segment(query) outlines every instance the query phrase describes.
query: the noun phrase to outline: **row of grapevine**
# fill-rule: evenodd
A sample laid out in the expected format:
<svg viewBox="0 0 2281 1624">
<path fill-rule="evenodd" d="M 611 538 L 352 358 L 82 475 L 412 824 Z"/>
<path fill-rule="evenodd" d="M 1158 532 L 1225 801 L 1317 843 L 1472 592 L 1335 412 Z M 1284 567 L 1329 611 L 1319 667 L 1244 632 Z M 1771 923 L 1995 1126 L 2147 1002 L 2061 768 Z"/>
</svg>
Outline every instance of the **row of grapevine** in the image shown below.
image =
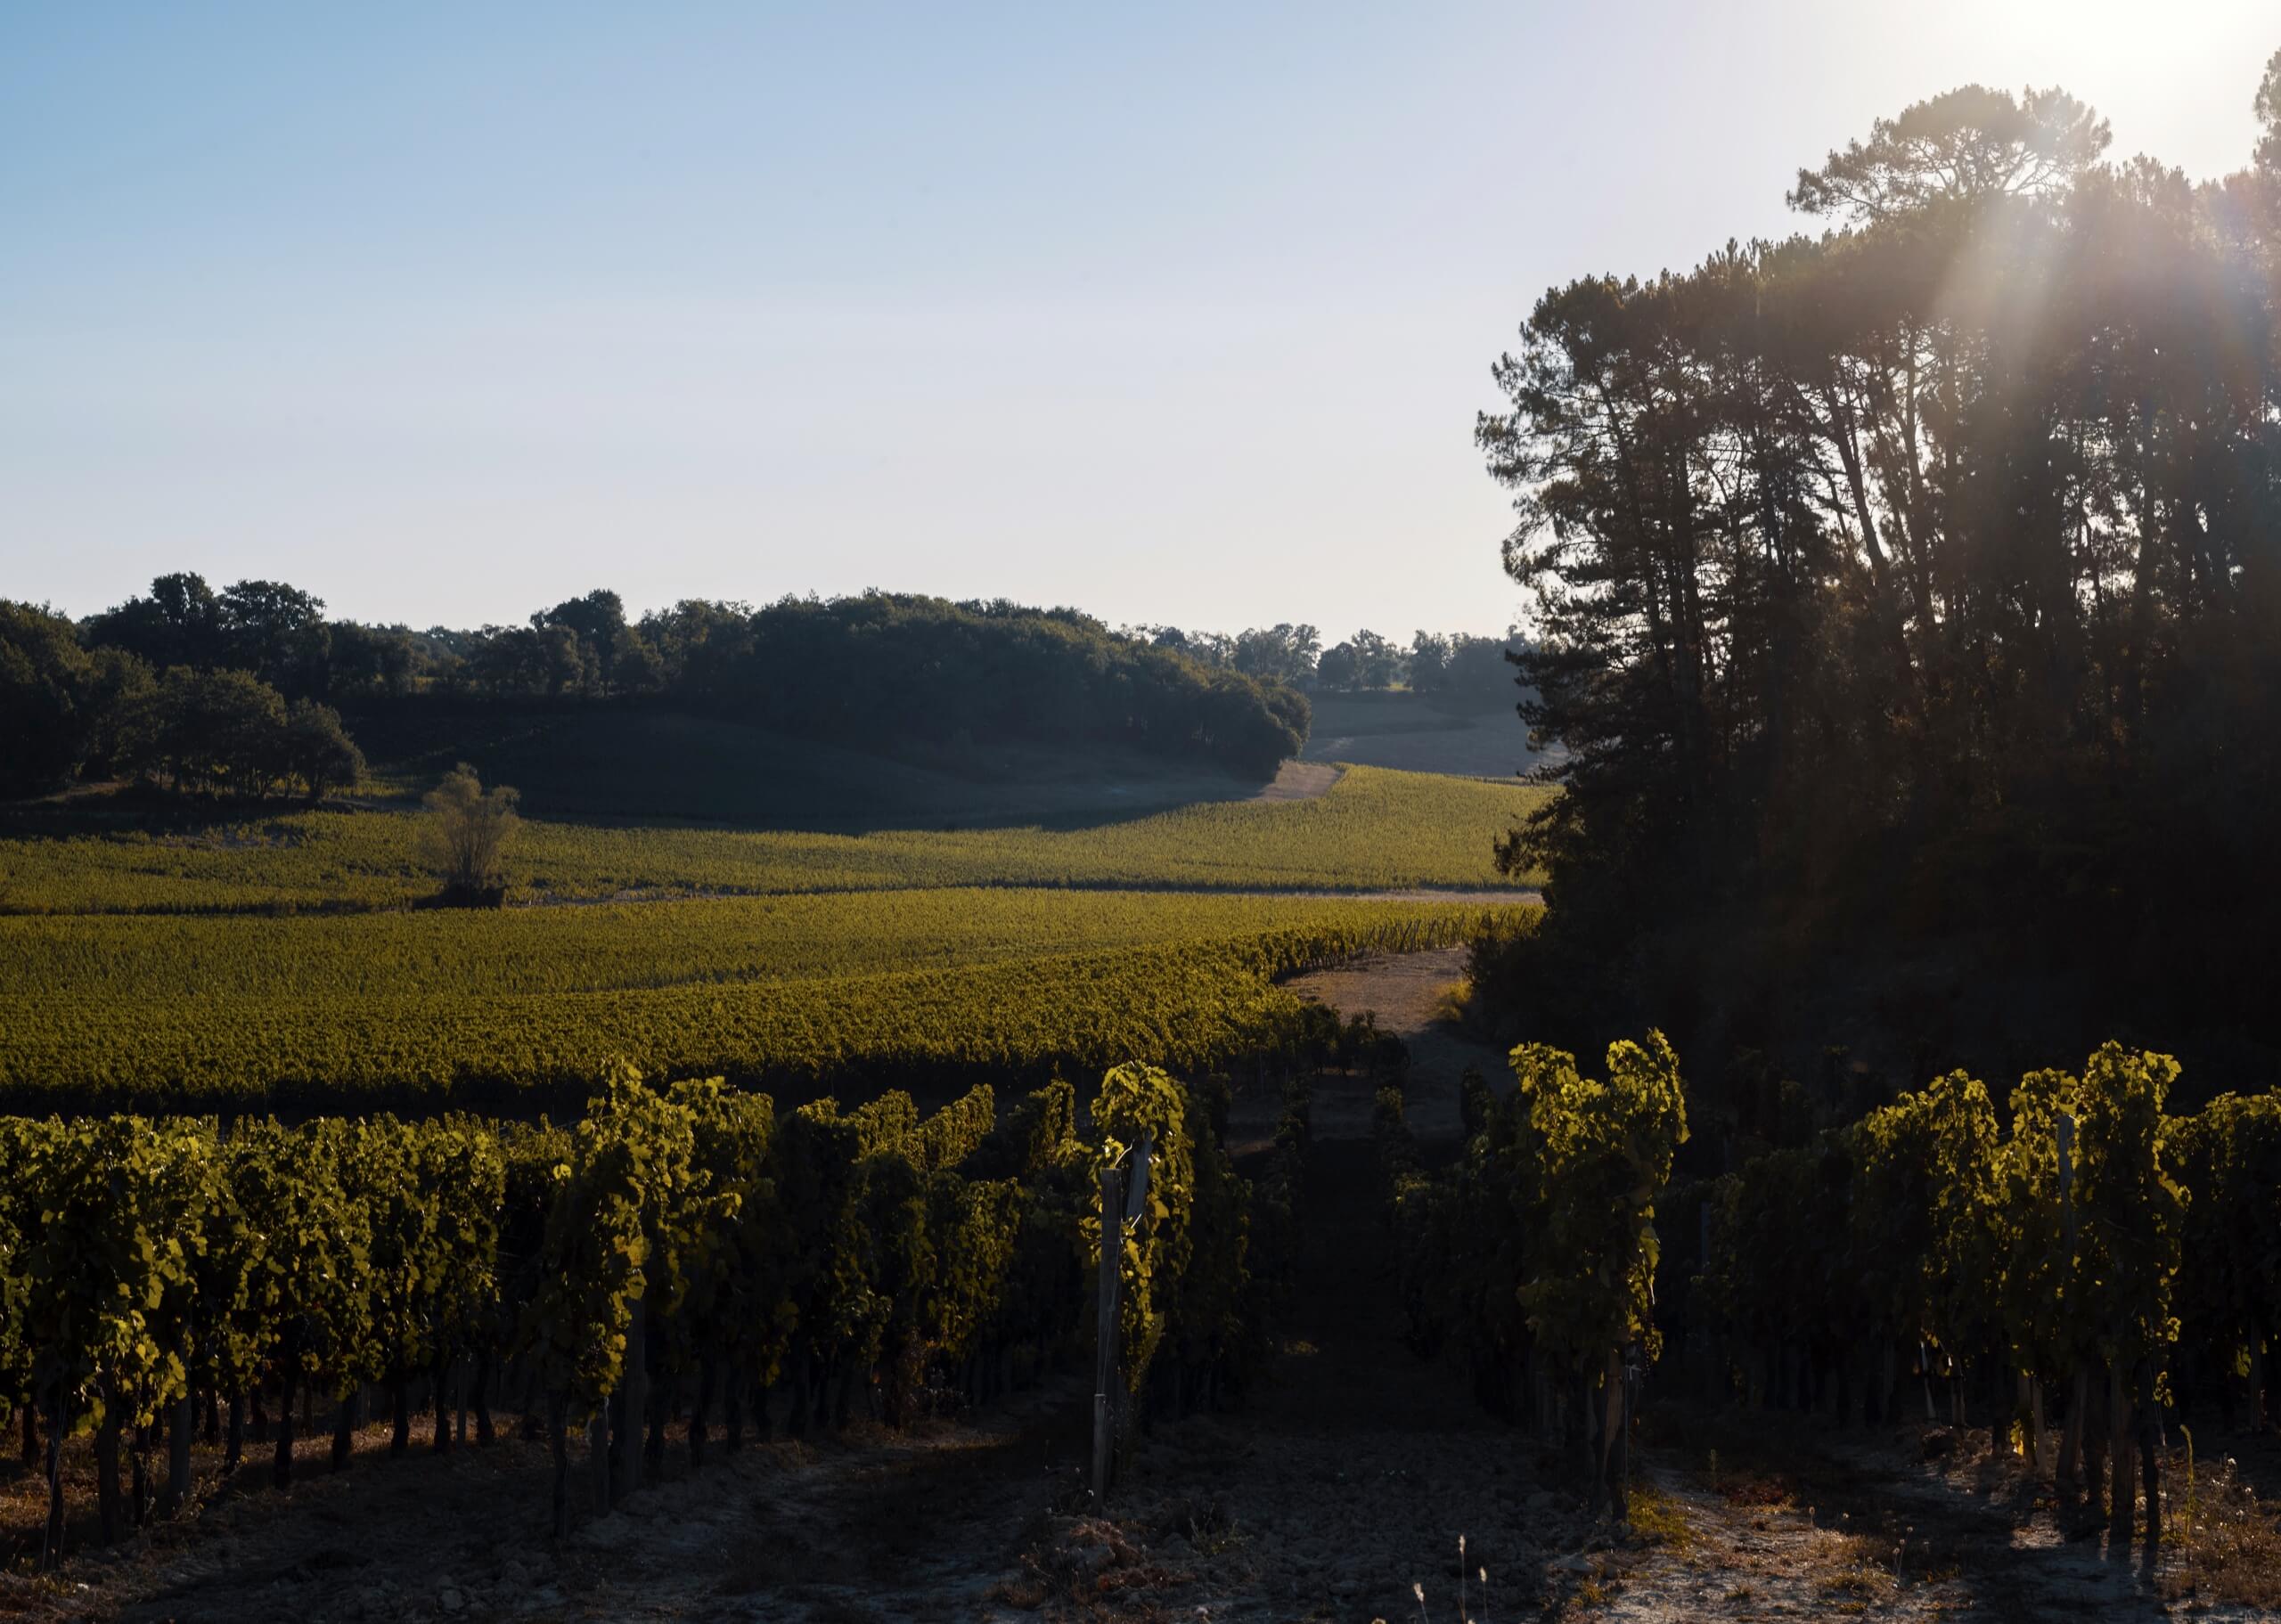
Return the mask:
<svg viewBox="0 0 2281 1624">
<path fill-rule="evenodd" d="M 1437 1177 L 1423 1169 L 1396 1087 L 1380 1090 L 1375 1128 L 1401 1270 L 1400 1287 L 1412 1346 L 1427 1355 L 1454 1343 L 1469 1364 L 1481 1400 L 1497 1413 L 1567 1434 L 1592 1503 L 1604 1495 L 1624 1515 L 1624 1442 L 1635 1374 L 1660 1351 L 1652 1308 L 1659 1246 L 1655 1207 L 1688 1128 L 1676 1056 L 1659 1032 L 1639 1043 L 1619 1042 L 1607 1050 L 1606 1081 L 1582 1077 L 1572 1055 L 1537 1044 L 1513 1050 L 1517 1089 L 1500 1099 L 1476 1073 L 1465 1078 L 1461 1104 L 1468 1139 L 1458 1164 Z"/>
<path fill-rule="evenodd" d="M 2160 1537 L 2159 1447 L 2162 1414 L 2182 1376 L 2231 1404 L 2241 1376 L 2261 1408 L 2267 1351 L 2281 1330 L 2281 1095 L 2221 1098 L 2188 1118 L 2164 1114 L 2176 1061 L 2109 1043 L 2078 1074 L 2038 1070 L 2012 1090 L 2007 1125 L 1982 1081 L 1953 1073 L 1807 1145 L 1766 1153 L 1706 1187 L 1708 1250 L 1688 1297 L 1688 1326 L 1719 1341 L 1721 1363 L 1761 1402 L 1808 1404 L 1827 1385 L 1842 1423 L 1855 1406 L 1870 1420 L 1896 1417 L 1905 1375 L 1920 1375 L 1928 1415 L 1940 1381 L 1952 1424 L 1963 1425 L 1974 1391 L 1989 1397 L 1983 1418 L 1999 1447 L 2017 1445 L 2064 1489 L 2105 1506 L 2114 1534 L 2127 1539 L 2142 1489 L 2149 1538 Z"/>
<path fill-rule="evenodd" d="M 1195 1400 L 1240 1372 L 1260 1336 L 1248 1241 L 1255 1212 L 1288 1201 L 1238 1176 L 1223 1142 L 1224 1084 L 1188 1089 L 1152 1065 L 1112 1068 L 1083 1129 L 1075 1089 L 1057 1079 L 1001 1111 L 987 1085 L 927 1116 L 895 1092 L 849 1111 L 828 1098 L 789 1112 L 714 1079 L 654 1088 L 620 1064 L 575 1125 L 323 1118 L 309 1122 L 0 1119 L 0 1390 L 44 1424 L 51 1503 L 47 1553 L 61 1548 L 63 1440 L 92 1432 L 106 1538 L 190 1491 L 190 1442 L 200 1422 L 237 1470 L 250 1413 L 256 1443 L 274 1434 L 275 1480 L 291 1480 L 297 1415 L 325 1400 L 334 1423 L 333 1466 L 346 1468 L 368 1396 L 392 1403 L 395 1451 L 410 1447 L 414 1395 L 433 1399 L 436 1450 L 452 1447 L 451 1399 L 474 1408 L 478 1442 L 491 1440 L 493 1403 L 517 1404 L 554 1451 L 556 1530 L 571 1517 L 571 1429 L 589 1429 L 594 1507 L 604 1511 L 661 1460 L 671 1419 L 685 1413 L 691 1464 L 701 1463 L 716 1410 L 735 1449 L 748 1418 L 767 1428 L 771 1390 L 784 1392 L 790 1431 L 846 1424 L 858 1405 L 896 1425 L 955 1391 L 977 1402 L 1082 1353 L 1101 1231 L 1095 1170 L 1145 1132 L 1157 1147 L 1146 1213 L 1120 1234 L 1126 1313 L 1123 1376 L 1136 1400 L 1156 1391 Z"/>
<path fill-rule="evenodd" d="M 867 1096 L 893 1087 L 944 1098 L 978 1081 L 1035 1085 L 1059 1070 L 1100 1070 L 1135 1056 L 1194 1075 L 1225 1068 L 1255 1050 L 1291 1041 L 1304 1007 L 1277 979 L 1367 951 L 1404 951 L 1464 942 L 1482 928 L 1490 910 L 1443 906 L 1410 912 L 1347 905 L 1282 929 L 920 969 L 531 993 L 488 992 L 472 968 L 464 985 L 407 993 L 331 990 L 345 967 L 320 992 L 138 994 L 123 983 L 45 991 L 28 954 L 0 1040 L 0 1107 L 25 1110 L 395 1110 L 424 1114 L 452 1106 L 520 1115 L 577 1106 L 601 1079 L 596 1056 L 622 1055 L 651 1073 L 723 1076 L 738 1086 L 793 1095 L 838 1090 Z M 231 966 L 217 961 L 213 985 L 226 990 Z"/>
<path fill-rule="evenodd" d="M 1912 1377 L 1932 1418 L 1938 1385 L 1952 1424 L 1964 1426 L 1975 1391 L 1997 1446 L 2021 1449 L 2065 1491 L 2105 1507 L 2115 1535 L 2127 1540 L 2142 1492 L 2148 1538 L 2160 1538 L 2160 1433 L 2165 1408 L 2214 1397 L 2231 1421 L 2245 1381 L 2252 1422 L 2264 1417 L 2281 1324 L 2281 1093 L 2219 1098 L 2189 1117 L 2165 1114 L 2176 1061 L 2108 1043 L 2076 1074 L 2045 1069 L 2023 1078 L 2001 1118 L 1985 1085 L 1963 1072 L 1940 1077 L 1847 1126 L 1757 1155 L 1734 1173 L 1666 1188 L 1684 1121 L 1674 1060 L 1653 1035 L 1645 1047 L 1615 1046 L 1606 1087 L 1578 1078 L 1569 1056 L 1532 1045 L 1512 1051 L 1518 1089 L 1502 1101 L 1475 1074 L 1463 1086 L 1466 1144 L 1457 1166 L 1436 1177 L 1423 1170 L 1396 1089 L 1380 1093 L 1377 1134 L 1410 1336 L 1421 1355 L 1453 1346 L 1469 1363 L 1484 1406 L 1514 1418 L 1561 1425 L 1583 1448 L 1595 1488 L 1618 1465 L 1617 1391 L 1658 1356 L 1665 1330 L 1683 1335 L 1720 1390 L 1769 1406 L 1833 1407 L 1839 1419 L 1897 1420 Z M 1652 1223 L 1656 1208 L 1680 1216 L 1679 1244 L 1668 1258 Z"/>
</svg>

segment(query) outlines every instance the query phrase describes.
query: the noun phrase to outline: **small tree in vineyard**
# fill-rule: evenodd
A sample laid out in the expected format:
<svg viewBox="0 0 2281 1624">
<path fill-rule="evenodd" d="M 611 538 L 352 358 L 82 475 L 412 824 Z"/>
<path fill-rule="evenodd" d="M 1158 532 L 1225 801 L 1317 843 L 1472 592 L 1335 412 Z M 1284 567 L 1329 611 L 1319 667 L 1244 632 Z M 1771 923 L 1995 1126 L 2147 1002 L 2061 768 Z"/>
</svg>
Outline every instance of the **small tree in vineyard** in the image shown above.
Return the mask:
<svg viewBox="0 0 2281 1624">
<path fill-rule="evenodd" d="M 446 899 L 465 902 L 498 902 L 505 889 L 504 848 L 518 823 L 518 791 L 504 785 L 485 791 L 474 769 L 463 763 L 456 766 L 422 801 L 427 812 L 422 835 L 429 859 L 440 873 Z"/>
</svg>

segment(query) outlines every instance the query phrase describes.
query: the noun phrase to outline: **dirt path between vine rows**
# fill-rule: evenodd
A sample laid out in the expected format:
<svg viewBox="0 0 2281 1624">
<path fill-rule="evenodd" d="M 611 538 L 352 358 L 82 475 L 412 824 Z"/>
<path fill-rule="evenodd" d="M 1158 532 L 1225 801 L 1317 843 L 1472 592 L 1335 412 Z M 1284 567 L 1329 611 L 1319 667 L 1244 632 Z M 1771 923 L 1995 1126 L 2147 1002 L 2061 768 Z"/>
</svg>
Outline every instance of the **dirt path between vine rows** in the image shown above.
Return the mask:
<svg viewBox="0 0 2281 1624">
<path fill-rule="evenodd" d="M 1583 1517 L 1559 1454 L 1478 1409 L 1452 1360 L 1422 1361 L 1406 1343 L 1369 1138 L 1369 1081 L 1333 1074 L 1320 1084 L 1304 1196 L 1306 1221 L 1287 1347 L 1273 1376 L 1232 1409 L 1157 1424 L 1101 1516 L 1090 1515 L 1078 1481 L 1088 1416 L 1084 1381 L 1067 1375 L 980 1415 L 928 1421 L 901 1435 L 863 1422 L 840 1440 L 754 1446 L 692 1476 L 677 1446 L 665 1478 L 608 1519 L 586 1519 L 559 1549 L 544 1538 L 549 1470 L 543 1449 L 524 1441 L 392 1462 L 371 1431 L 354 1471 L 329 1477 L 313 1445 L 290 1498 L 262 1489 L 223 1499 L 140 1544 L 74 1558 L 54 1584 L 0 1576 L 0 1611 L 21 1616 L 160 1620 L 760 1620 L 819 1624 L 1041 1620 L 1138 1624 L 1458 1620 L 1602 1618 L 1648 1624 L 1843 1616 L 1896 1620 L 2151 1619 L 2183 1608 L 2180 1558 L 2167 1555 L 2156 1571 L 2070 1532 L 2046 1498 L 1985 1442 L 1919 1426 L 1839 1433 L 1825 1421 L 1664 1404 L 1644 1417 L 1631 1530 Z M 1412 1047 L 1411 1108 L 1430 1156 L 1454 1152 L 1456 1078 L 1484 1055 L 1435 1016 L 1461 957 L 1443 951 L 1370 960 L 1301 979 L 1301 990 L 1349 1013 L 1369 1008 Z M 36 1489 L 23 1476 L 0 1479 L 0 1535 L 24 1536 Z M 2281 1472 L 2271 1441 L 2225 1446 L 2263 1452 L 2244 1468 Z M 2228 1620 L 2273 1615 L 2221 1604 L 2194 1615 Z M 1241 1099 L 1238 1120 L 1265 1120 L 1272 1102 Z"/>
</svg>

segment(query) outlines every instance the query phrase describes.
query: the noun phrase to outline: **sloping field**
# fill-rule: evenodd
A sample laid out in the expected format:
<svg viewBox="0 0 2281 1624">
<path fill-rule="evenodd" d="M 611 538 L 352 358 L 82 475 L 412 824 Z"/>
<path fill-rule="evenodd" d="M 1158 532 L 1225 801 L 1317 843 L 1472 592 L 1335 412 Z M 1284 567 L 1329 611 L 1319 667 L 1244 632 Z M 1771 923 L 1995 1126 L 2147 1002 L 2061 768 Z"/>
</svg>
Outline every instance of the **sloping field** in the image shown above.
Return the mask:
<svg viewBox="0 0 2281 1624">
<path fill-rule="evenodd" d="M 627 893 L 742 894 L 1003 885 L 1228 891 L 1485 890 L 1512 885 L 1492 865 L 1494 840 L 1550 792 L 1538 788 L 1356 766 L 1319 796 L 1296 799 L 1207 802 L 1130 818 L 1099 818 L 1071 827 L 908 828 L 864 833 L 526 821 L 511 863 L 519 899 L 607 898 Z M 159 835 L 130 832 L 0 840 L 0 913 L 252 911 L 395 908 L 424 900 L 436 885 L 419 852 L 417 814 L 395 809 L 290 812 L 256 821 L 194 826 Z"/>
<path fill-rule="evenodd" d="M 1562 758 L 1558 747 L 1533 755 L 1526 748 L 1526 730 L 1509 705 L 1445 710 L 1423 695 L 1392 691 L 1314 696 L 1312 732 L 1303 755 L 1309 761 L 1349 763 L 1386 769 L 1503 780 Z"/>
<path fill-rule="evenodd" d="M 1000 890 L 886 893 L 490 912 L 379 912 L 308 918 L 95 917 L 0 920 L 0 1097 L 20 1108 L 442 1106 L 478 1102 L 512 1111 L 575 1105 L 616 1057 L 669 1076 L 711 1075 L 804 1095 L 834 1088 L 948 1093 L 982 1078 L 1037 1080 L 1059 1065 L 1096 1069 L 1135 1057 L 1199 1071 L 1286 1040 L 1301 1006 L 1277 977 L 1357 952 L 1453 943 L 1481 927 L 1489 910 L 1465 904 Z"/>
</svg>

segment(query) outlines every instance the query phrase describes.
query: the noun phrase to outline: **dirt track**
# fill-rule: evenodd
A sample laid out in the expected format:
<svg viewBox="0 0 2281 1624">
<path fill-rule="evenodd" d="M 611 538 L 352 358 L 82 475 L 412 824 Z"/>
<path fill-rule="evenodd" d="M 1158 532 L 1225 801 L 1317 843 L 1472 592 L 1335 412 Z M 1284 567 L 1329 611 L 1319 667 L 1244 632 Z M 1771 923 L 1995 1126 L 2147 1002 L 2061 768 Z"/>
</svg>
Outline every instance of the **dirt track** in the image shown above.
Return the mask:
<svg viewBox="0 0 2281 1624">
<path fill-rule="evenodd" d="M 1345 765 L 1291 759 L 1282 762 L 1274 779 L 1249 798 L 1255 802 L 1283 802 L 1314 799 L 1325 794 L 1344 776 Z"/>
</svg>

